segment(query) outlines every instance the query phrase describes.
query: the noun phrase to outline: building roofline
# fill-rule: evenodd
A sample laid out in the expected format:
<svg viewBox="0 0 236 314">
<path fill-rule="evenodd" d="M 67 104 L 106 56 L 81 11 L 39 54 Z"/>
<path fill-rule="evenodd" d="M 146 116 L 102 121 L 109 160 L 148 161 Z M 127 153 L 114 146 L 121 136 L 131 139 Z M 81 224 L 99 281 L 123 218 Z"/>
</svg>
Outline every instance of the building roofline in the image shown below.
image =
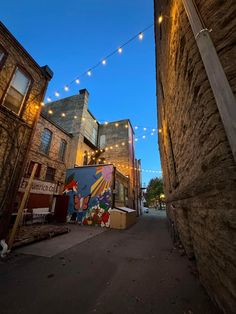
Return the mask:
<svg viewBox="0 0 236 314">
<path fill-rule="evenodd" d="M 14 43 L 14 45 L 16 45 L 26 56 L 34 65 L 35 66 L 39 69 L 42 75 L 48 80 L 49 80 L 53 77 L 49 75 L 45 70 L 45 67 L 49 68 L 53 76 L 53 73 L 49 67 L 47 66 L 45 66 L 41 67 L 29 53 L 20 43 L 16 38 L 8 29 L 0 20 L 0 31 L 2 31 L 4 35 L 4 31 Z"/>
<path fill-rule="evenodd" d="M 46 120 L 61 131 L 67 135 L 72 138 L 73 136 L 73 134 L 69 133 L 55 122 L 53 121 L 42 112 L 41 111 L 40 115 L 42 118 Z"/>
</svg>

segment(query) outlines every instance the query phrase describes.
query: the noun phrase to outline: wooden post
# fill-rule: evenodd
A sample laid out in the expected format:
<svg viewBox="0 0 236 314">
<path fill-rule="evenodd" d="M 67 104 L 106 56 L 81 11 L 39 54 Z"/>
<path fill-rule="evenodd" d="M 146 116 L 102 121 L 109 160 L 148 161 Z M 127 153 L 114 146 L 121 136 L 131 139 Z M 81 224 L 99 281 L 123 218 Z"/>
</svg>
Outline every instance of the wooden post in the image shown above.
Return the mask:
<svg viewBox="0 0 236 314">
<path fill-rule="evenodd" d="M 182 0 L 186 12 L 201 56 L 211 88 L 213 92 L 216 103 L 222 120 L 229 143 L 235 160 L 236 162 L 236 101 L 232 90 L 230 86 L 226 76 L 222 65 L 220 61 L 213 43 L 209 34 L 210 30 L 206 28 L 203 24 L 200 14 L 198 11 L 194 0 Z"/>
<path fill-rule="evenodd" d="M 35 163 L 30 177 L 26 188 L 20 205 L 16 218 L 8 243 L 9 250 L 11 250 L 14 240 L 17 229 L 21 219 L 24 208 L 30 192 L 33 182 L 34 177 L 37 169 L 38 165 L 39 164 Z"/>
</svg>

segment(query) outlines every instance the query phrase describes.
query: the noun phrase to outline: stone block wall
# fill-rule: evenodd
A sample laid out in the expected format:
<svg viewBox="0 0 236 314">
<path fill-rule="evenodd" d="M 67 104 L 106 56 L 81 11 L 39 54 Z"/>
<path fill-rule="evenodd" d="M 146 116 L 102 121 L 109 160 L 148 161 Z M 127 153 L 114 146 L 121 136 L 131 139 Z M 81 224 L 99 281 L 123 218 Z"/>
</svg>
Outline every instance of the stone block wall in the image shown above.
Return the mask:
<svg viewBox="0 0 236 314">
<path fill-rule="evenodd" d="M 181 0 L 169 1 L 160 0 L 155 2 L 155 29 L 156 51 L 158 107 L 158 119 L 161 130 L 159 134 L 159 142 L 168 212 L 168 216 L 174 223 L 187 253 L 191 257 L 195 257 L 201 280 L 211 297 L 221 308 L 226 313 L 234 313 L 236 305 L 236 164 L 231 151 L 219 113 L 191 28 Z M 207 28 L 213 30 L 210 34 L 234 94 L 236 93 L 236 23 L 236 1 L 197 0 L 196 5 Z M 163 15 L 163 22 L 158 24 L 158 15 Z"/>
</svg>

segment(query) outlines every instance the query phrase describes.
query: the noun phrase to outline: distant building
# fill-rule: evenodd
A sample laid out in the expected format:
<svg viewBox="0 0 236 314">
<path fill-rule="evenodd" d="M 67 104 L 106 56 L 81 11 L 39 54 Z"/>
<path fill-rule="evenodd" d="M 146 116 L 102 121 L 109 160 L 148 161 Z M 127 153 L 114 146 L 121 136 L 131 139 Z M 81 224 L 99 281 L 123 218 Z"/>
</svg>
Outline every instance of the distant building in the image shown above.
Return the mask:
<svg viewBox="0 0 236 314">
<path fill-rule="evenodd" d="M 47 66 L 40 67 L 35 61 L 0 21 L 0 183 L 0 240 L 6 237 L 8 229 L 11 213 L 18 204 L 14 204 L 14 202 L 24 169 L 29 146 L 32 140 L 32 136 L 38 119 L 41 103 L 44 97 L 47 87 L 49 81 L 52 77 L 53 73 Z"/>
<path fill-rule="evenodd" d="M 134 133 L 129 119 L 100 124 L 88 109 L 88 100 L 89 94 L 87 90 L 83 89 L 76 95 L 72 96 L 47 104 L 43 109 L 43 114 L 48 120 L 53 122 L 62 128 L 67 132 L 72 134 L 71 147 L 68 161 L 69 167 L 77 166 L 110 163 L 114 164 L 120 174 L 119 177 L 121 182 L 116 190 L 119 199 L 118 203 L 136 209 L 139 213 L 140 195 L 139 191 L 140 183 L 140 162 L 135 161 L 134 144 Z"/>
</svg>

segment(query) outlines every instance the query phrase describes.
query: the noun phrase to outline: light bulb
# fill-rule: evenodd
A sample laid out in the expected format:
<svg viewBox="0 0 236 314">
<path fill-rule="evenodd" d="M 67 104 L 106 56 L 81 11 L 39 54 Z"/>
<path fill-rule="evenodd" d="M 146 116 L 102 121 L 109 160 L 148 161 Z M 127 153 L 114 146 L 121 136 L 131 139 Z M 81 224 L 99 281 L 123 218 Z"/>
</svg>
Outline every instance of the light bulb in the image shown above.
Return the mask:
<svg viewBox="0 0 236 314">
<path fill-rule="evenodd" d="M 62 113 L 61 116 L 64 117 L 66 116 L 65 113 Z"/>
<path fill-rule="evenodd" d="M 65 87 L 64 85 L 64 90 L 67 91 L 69 91 L 69 88 L 67 84 Z"/>
<path fill-rule="evenodd" d="M 105 65 L 106 65 L 106 60 L 104 60 L 106 59 L 102 60 L 102 64 Z"/>
<path fill-rule="evenodd" d="M 53 111 L 51 110 L 48 111 L 49 114 L 53 114 Z"/>
<path fill-rule="evenodd" d="M 139 34 L 139 39 L 142 40 L 143 38 L 143 33 L 141 31 Z"/>
<path fill-rule="evenodd" d="M 55 94 L 56 97 L 59 97 L 60 95 L 58 91 L 56 91 Z"/>
<path fill-rule="evenodd" d="M 79 81 L 81 80 L 77 79 L 75 80 L 76 84 L 79 84 L 81 82 Z"/>
<path fill-rule="evenodd" d="M 91 76 L 92 74 L 91 70 L 90 69 L 87 73 L 88 76 Z"/>
<path fill-rule="evenodd" d="M 118 50 L 118 54 L 119 52 L 121 55 L 122 51 L 122 49 L 121 46 Z"/>
<path fill-rule="evenodd" d="M 47 97 L 47 101 L 50 102 L 53 100 L 49 97 Z"/>
<path fill-rule="evenodd" d="M 77 119 L 77 116 L 75 114 L 74 119 Z"/>
<path fill-rule="evenodd" d="M 163 16 L 161 14 L 158 18 L 158 23 L 161 24 L 163 20 Z"/>
</svg>

